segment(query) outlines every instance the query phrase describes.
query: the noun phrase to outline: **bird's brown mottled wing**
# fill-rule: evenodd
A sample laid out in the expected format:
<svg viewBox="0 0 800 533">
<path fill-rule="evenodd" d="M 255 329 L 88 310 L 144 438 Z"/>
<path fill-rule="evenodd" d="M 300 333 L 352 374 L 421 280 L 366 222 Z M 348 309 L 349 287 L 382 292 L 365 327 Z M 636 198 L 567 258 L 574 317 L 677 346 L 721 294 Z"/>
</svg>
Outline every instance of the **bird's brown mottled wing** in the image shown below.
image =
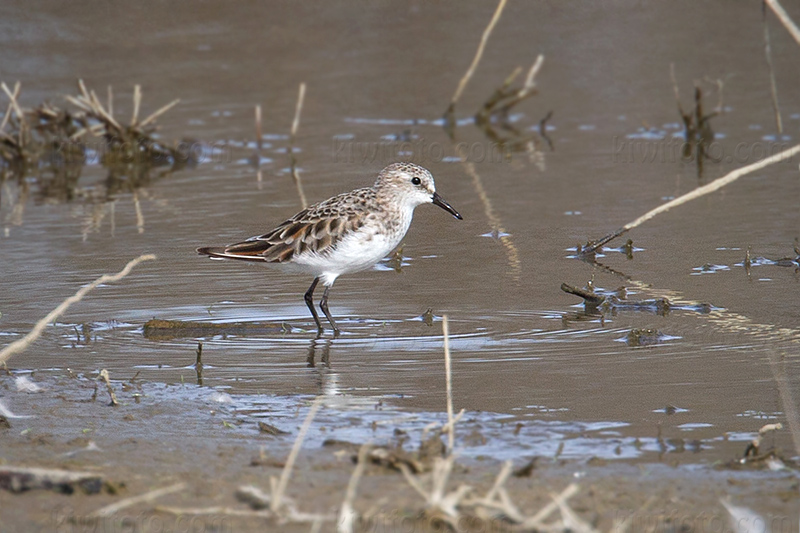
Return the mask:
<svg viewBox="0 0 800 533">
<path fill-rule="evenodd" d="M 216 257 L 252 261 L 282 263 L 291 261 L 295 256 L 307 251 L 313 251 L 321 254 L 335 246 L 343 236 L 363 225 L 366 213 L 363 207 L 372 191 L 368 189 L 363 189 L 332 198 L 303 210 L 268 233 L 222 248 L 199 248 L 198 253 Z"/>
</svg>

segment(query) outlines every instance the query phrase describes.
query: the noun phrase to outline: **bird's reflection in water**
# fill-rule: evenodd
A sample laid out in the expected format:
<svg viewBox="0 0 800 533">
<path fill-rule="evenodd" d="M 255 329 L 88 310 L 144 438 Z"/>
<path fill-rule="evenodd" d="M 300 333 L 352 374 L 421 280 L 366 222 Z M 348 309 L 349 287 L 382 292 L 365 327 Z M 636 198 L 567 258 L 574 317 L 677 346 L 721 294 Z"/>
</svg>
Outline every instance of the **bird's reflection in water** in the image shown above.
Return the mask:
<svg viewBox="0 0 800 533">
<path fill-rule="evenodd" d="M 318 351 L 320 356 L 320 363 L 322 368 L 326 369 L 330 369 L 330 363 L 329 358 L 330 354 L 330 350 L 332 343 L 332 339 L 322 339 L 318 337 L 314 337 L 310 342 L 307 352 L 307 366 L 310 368 L 317 368 L 316 358 Z"/>
<path fill-rule="evenodd" d="M 332 338 L 323 339 L 318 336 L 310 341 L 307 351 L 307 367 L 314 370 L 314 376 L 315 384 L 318 396 L 330 397 L 338 397 L 340 394 L 338 383 L 339 381 L 337 373 L 331 370 L 330 361 L 330 352 L 333 341 Z M 317 362 L 317 356 L 319 356 L 319 365 Z"/>
</svg>

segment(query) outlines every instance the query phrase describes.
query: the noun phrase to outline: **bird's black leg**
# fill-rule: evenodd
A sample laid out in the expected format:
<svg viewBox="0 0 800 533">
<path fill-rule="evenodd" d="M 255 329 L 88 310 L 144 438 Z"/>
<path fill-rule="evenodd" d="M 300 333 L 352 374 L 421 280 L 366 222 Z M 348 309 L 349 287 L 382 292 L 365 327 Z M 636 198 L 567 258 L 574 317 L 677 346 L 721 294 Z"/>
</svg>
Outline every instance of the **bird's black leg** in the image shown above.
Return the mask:
<svg viewBox="0 0 800 533">
<path fill-rule="evenodd" d="M 339 335 L 340 331 L 337 326 L 332 316 L 329 311 L 328 306 L 328 297 L 330 286 L 326 286 L 323 296 L 320 302 L 320 307 L 323 312 L 330 323 L 333 329 L 335 335 Z"/>
<path fill-rule="evenodd" d="M 314 291 L 319 281 L 319 276 L 313 280 L 311 285 L 304 295 L 304 299 L 308 308 L 312 315 L 320 333 L 324 330 L 319 319 L 318 313 L 316 311 L 314 307 L 313 296 Z M 326 291 L 327 294 L 327 288 Z"/>
</svg>

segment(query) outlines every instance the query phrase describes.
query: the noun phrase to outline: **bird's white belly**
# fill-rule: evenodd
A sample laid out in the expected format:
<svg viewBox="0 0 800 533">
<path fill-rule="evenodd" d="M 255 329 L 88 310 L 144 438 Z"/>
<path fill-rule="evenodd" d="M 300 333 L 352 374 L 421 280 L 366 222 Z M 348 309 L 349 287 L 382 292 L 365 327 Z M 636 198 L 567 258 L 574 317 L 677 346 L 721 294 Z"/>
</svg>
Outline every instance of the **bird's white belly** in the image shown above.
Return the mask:
<svg viewBox="0 0 800 533">
<path fill-rule="evenodd" d="M 325 285 L 331 285 L 339 275 L 368 269 L 385 257 L 399 244 L 404 235 L 405 231 L 387 233 L 380 231 L 377 226 L 367 225 L 345 237 L 328 254 L 305 253 L 294 257 L 292 262 L 301 270 L 320 276 Z"/>
</svg>

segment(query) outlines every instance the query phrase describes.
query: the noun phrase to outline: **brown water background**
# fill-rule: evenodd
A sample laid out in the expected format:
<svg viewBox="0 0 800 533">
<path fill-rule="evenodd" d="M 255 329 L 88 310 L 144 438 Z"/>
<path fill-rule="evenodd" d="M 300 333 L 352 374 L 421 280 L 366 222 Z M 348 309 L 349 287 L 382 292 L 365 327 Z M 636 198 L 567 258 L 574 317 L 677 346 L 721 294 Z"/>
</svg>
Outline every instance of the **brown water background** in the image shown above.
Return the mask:
<svg viewBox="0 0 800 533">
<path fill-rule="evenodd" d="M 409 158 L 431 169 L 440 193 L 464 215 L 462 223 L 430 205 L 420 207 L 405 241 L 402 273 L 387 268 L 341 278 L 332 290 L 331 307 L 345 334 L 312 344 L 312 333 L 217 337 L 204 340 L 205 384 L 235 394 L 329 394 L 360 405 L 383 402 L 401 411 L 441 411 L 445 403 L 441 325 L 427 326 L 420 317 L 428 308 L 451 319 L 455 408 L 494 413 L 517 420 L 565 423 L 568 432 L 620 439 L 667 437 L 705 442 L 704 459 L 729 454 L 724 442 L 750 439 L 761 425 L 784 418 L 777 380 L 787 374 L 790 391 L 796 387 L 800 311 L 798 270 L 757 261 L 748 276 L 742 264 L 748 246 L 754 258 L 793 257 L 792 242 L 800 233 L 798 160 L 772 165 L 718 192 L 657 217 L 629 234 L 638 248 L 632 260 L 611 250 L 598 260 L 619 274 L 572 258 L 576 244 L 605 235 L 657 205 L 798 140 L 800 49 L 773 19 L 769 23 L 784 133 L 776 132 L 759 2 L 510 3 L 488 44 L 483 60 L 457 107 L 458 118 L 467 119 L 516 66 L 529 67 L 540 52 L 546 59 L 538 78 L 539 94 L 514 109 L 514 126 L 533 135 L 547 113 L 552 148 L 540 141 L 535 151 L 500 159 L 482 132 L 466 119 L 456 129 L 456 142 L 466 143 L 479 183 L 457 159 L 453 143 L 438 123 L 495 7 L 488 3 L 205 3 L 28 3 L 6 8 L 0 24 L 0 80 L 22 83 L 22 103 L 29 106 L 74 93 L 77 77 L 103 93 L 112 84 L 117 114 L 128 117 L 133 84 L 142 84 L 145 115 L 177 97 L 182 102 L 160 119 L 162 139 L 193 139 L 204 148 L 199 166 L 153 178 L 145 188 L 113 194 L 108 202 L 79 198 L 66 202 L 32 194 L 21 213 L 12 209 L 21 189 L 6 183 L 0 207 L 0 339 L 14 340 L 78 287 L 145 251 L 159 255 L 122 282 L 100 288 L 62 317 L 31 349 L 11 361 L 14 368 L 57 372 L 108 369 L 113 377 L 172 382 L 191 379 L 197 339 L 146 340 L 140 327 L 151 318 L 209 321 L 284 322 L 300 329 L 312 327 L 302 296 L 311 280 L 247 265 L 209 261 L 194 254 L 196 246 L 225 244 L 264 232 L 301 208 L 289 169 L 288 138 L 300 82 L 308 85 L 295 149 L 306 194 L 311 202 L 369 183 L 386 163 Z M 699 177 L 696 162 L 680 158 L 681 126 L 670 79 L 671 62 L 688 109 L 694 80 L 723 79 L 723 113 L 712 120 L 718 162 L 706 161 Z M 559 290 L 562 282 L 582 286 L 593 277 L 596 288 L 629 287 L 629 298 L 710 303 L 713 313 L 677 310 L 667 316 L 631 311 L 583 319 L 578 299 Z M 250 159 L 254 143 L 253 108 L 263 107 L 264 139 L 260 182 Z M 655 328 L 668 337 L 655 346 L 634 347 L 620 341 L 633 328 Z M 102 191 L 106 170 L 94 163 L 85 169 L 79 185 L 88 193 Z M 328 349 L 330 368 L 307 366 L 308 351 Z M 718 101 L 712 85 L 703 81 L 709 111 Z M 490 215 L 496 217 L 507 237 L 494 236 Z M 81 340 L 82 324 L 90 324 L 91 341 Z M 680 411 L 668 418 L 662 410 L 670 404 Z"/>
</svg>

